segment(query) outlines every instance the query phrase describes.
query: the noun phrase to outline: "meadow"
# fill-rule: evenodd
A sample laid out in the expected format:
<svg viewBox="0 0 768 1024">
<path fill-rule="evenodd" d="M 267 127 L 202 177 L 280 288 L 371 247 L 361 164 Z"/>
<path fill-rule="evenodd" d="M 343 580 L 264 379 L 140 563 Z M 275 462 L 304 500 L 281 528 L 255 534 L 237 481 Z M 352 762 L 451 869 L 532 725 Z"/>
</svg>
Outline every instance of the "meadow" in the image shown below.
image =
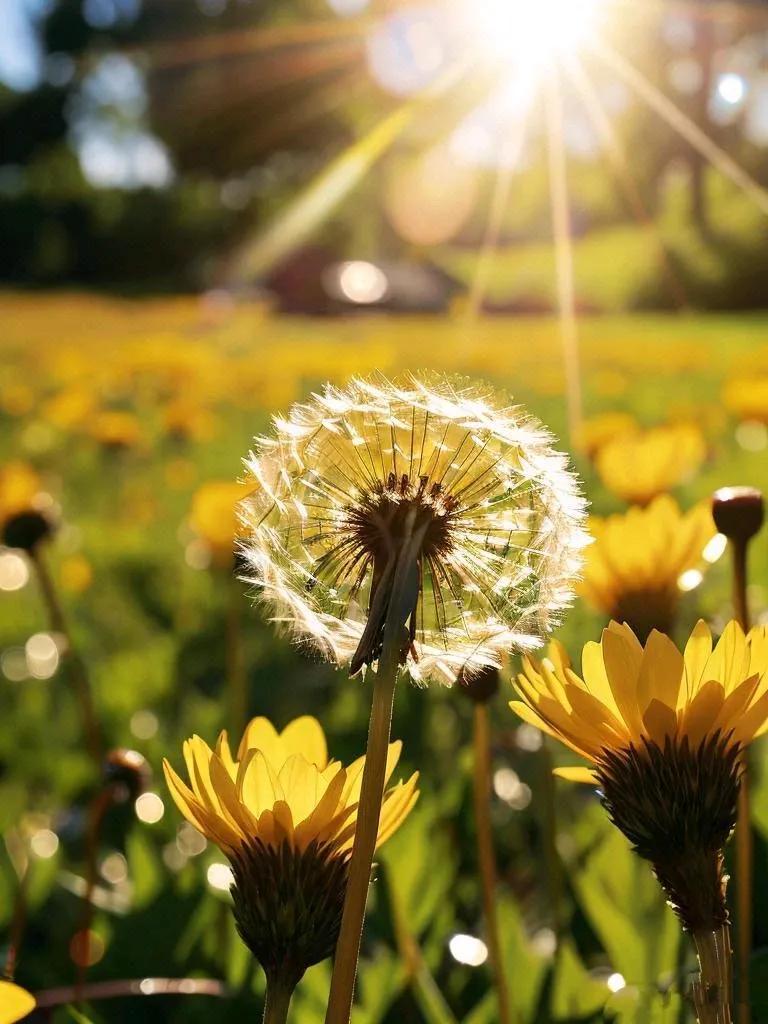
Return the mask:
<svg viewBox="0 0 768 1024">
<path fill-rule="evenodd" d="M 673 491 L 685 510 L 727 484 L 768 488 L 768 317 L 682 314 L 588 316 L 579 321 L 585 426 L 579 438 L 568 438 L 558 324 L 550 317 L 469 319 L 463 309 L 443 318 L 280 318 L 258 299 L 235 300 L 227 294 L 149 299 L 30 292 L 3 294 L 0 401 L 0 517 L 13 502 L 12 482 L 31 474 L 59 525 L 45 552 L 74 644 L 87 670 L 106 750 L 136 750 L 147 762 L 140 796 L 130 771 L 129 798 L 108 808 L 100 827 L 91 914 L 83 909 L 89 871 L 90 809 L 100 789 L 72 690 L 72 656 L 51 629 L 32 573 L 0 553 L 0 708 L 5 726 L 0 733 L 0 928 L 16 948 L 16 980 L 52 1006 L 50 1020 L 208 1022 L 258 1019 L 264 984 L 231 921 L 225 859 L 179 818 L 162 779 L 162 757 L 179 764 L 182 739 L 196 733 L 212 741 L 221 728 L 238 729 L 245 715 L 263 714 L 282 724 L 305 712 L 320 717 L 335 755 L 349 761 L 364 750 L 368 701 L 365 686 L 277 635 L 232 569 L 230 489 L 222 496 L 205 485 L 235 482 L 255 434 L 326 381 L 341 384 L 357 374 L 430 371 L 471 376 L 504 391 L 543 421 L 574 460 L 595 516 L 620 512 L 626 504 L 606 487 L 588 454 L 604 414 L 619 411 L 643 427 L 684 423 L 702 437 L 704 460 Z M 693 1019 L 685 996 L 695 960 L 649 869 L 609 823 L 593 790 L 552 779 L 551 766 L 570 762 L 565 750 L 510 713 L 512 663 L 493 706 L 493 823 L 500 878 L 498 909 L 515 1024 L 603 1021 L 678 1024 Z M 361 963 L 355 1023 L 495 1024 L 496 1008 L 484 954 L 472 811 L 471 704 L 458 690 L 404 686 L 399 691 L 392 734 L 405 742 L 399 776 L 421 771 L 421 797 L 409 820 L 379 854 Z M 755 1021 L 768 1014 L 768 746 L 754 746 L 752 797 L 757 869 L 752 999 Z M 677 630 L 681 639 L 700 615 L 719 627 L 730 617 L 730 576 L 725 556 L 682 595 Z M 290 1018 L 298 1024 L 322 1022 L 330 969 L 327 962 L 311 969 L 299 986 Z M 606 618 L 580 597 L 557 634 L 576 660 L 583 641 L 597 638 Z M 768 552 L 763 535 L 754 545 L 749 596 L 755 616 L 768 612 Z M 92 993 L 80 1017 L 67 1007 L 84 966 L 88 983 L 132 982 Z M 156 978 L 189 979 L 182 991 L 164 995 Z M 76 938 L 90 930 L 85 966 Z"/>
</svg>

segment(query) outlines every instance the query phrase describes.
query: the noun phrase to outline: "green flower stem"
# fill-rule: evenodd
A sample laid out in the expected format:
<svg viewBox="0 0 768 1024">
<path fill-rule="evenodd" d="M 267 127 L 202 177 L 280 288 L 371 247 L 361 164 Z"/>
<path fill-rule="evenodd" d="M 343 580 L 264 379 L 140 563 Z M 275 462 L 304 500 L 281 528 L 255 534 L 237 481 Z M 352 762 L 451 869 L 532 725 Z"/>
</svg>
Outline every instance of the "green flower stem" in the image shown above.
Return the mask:
<svg viewBox="0 0 768 1024">
<path fill-rule="evenodd" d="M 487 702 L 477 702 L 474 708 L 473 742 L 474 752 L 473 793 L 478 856 L 485 929 L 491 969 L 493 973 L 498 1004 L 499 1024 L 511 1024 L 513 1019 L 508 985 L 504 967 L 496 906 L 497 871 L 494 851 L 490 810 L 491 784 L 491 745 L 489 712 Z"/>
<path fill-rule="evenodd" d="M 277 975 L 267 975 L 267 980 L 263 1024 L 286 1024 L 290 1003 L 296 984 L 293 980 Z"/>
<path fill-rule="evenodd" d="M 43 600 L 47 610 L 51 630 L 62 635 L 66 641 L 69 675 L 72 682 L 81 716 L 84 736 L 88 749 L 100 771 L 102 760 L 102 747 L 101 734 L 95 710 L 90 682 L 83 662 L 73 644 L 72 637 L 51 575 L 44 557 L 38 545 L 29 552 L 30 559 L 34 567 Z"/>
<path fill-rule="evenodd" d="M 735 872 L 737 912 L 736 921 L 736 957 L 738 969 L 738 983 L 739 1005 L 737 1013 L 740 1024 L 750 1024 L 750 1001 L 749 968 L 752 950 L 754 853 L 751 823 L 750 790 L 750 777 L 747 753 L 743 754 L 743 769 L 739 794 L 737 825 L 735 831 Z M 733 601 L 736 616 L 745 633 L 749 628 L 749 616 L 747 596 L 747 566 L 748 540 L 744 538 L 732 538 L 731 544 L 733 560 Z"/>
<path fill-rule="evenodd" d="M 354 843 L 351 859 L 341 927 L 335 955 L 326 1019 L 326 1024 L 348 1024 L 351 1012 L 364 917 L 385 784 L 386 764 L 390 736 L 395 690 L 402 654 L 404 622 L 406 618 L 414 567 L 418 559 L 423 539 L 423 530 L 414 532 L 415 512 L 414 508 L 407 519 L 397 560 L 384 628 L 382 649 L 374 679 L 371 714 Z"/>
<path fill-rule="evenodd" d="M 714 931 L 694 932 L 693 939 L 700 965 L 700 976 L 693 986 L 693 994 L 694 1004 L 699 1024 L 732 1024 L 731 1007 L 732 975 L 732 960 L 730 930 L 727 924 Z"/>
<path fill-rule="evenodd" d="M 243 599 L 242 590 L 237 578 L 230 570 L 227 581 L 226 640 L 227 676 L 230 726 L 235 737 L 241 735 L 245 727 L 248 713 L 248 697 L 247 678 L 243 645 L 241 609 Z"/>
<path fill-rule="evenodd" d="M 390 870 L 387 888 L 398 951 L 405 968 L 409 983 L 413 991 L 414 998 L 427 1024 L 457 1024 L 456 1019 L 436 983 L 417 940 L 408 928 L 405 911 Z"/>
</svg>

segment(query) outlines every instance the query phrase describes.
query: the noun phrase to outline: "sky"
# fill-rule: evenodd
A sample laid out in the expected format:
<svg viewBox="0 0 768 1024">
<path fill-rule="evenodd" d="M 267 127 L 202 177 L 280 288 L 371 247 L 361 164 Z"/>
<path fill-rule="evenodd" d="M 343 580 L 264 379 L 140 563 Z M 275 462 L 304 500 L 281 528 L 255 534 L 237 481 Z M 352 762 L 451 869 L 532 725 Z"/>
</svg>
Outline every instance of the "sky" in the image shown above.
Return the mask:
<svg viewBox="0 0 768 1024">
<path fill-rule="evenodd" d="M 34 28 L 34 20 L 46 8 L 45 0 L 1 0 L 3 11 L 3 29 L 0 33 L 0 81 L 13 88 L 21 90 L 32 88 L 37 82 L 39 75 L 39 55 Z"/>
</svg>

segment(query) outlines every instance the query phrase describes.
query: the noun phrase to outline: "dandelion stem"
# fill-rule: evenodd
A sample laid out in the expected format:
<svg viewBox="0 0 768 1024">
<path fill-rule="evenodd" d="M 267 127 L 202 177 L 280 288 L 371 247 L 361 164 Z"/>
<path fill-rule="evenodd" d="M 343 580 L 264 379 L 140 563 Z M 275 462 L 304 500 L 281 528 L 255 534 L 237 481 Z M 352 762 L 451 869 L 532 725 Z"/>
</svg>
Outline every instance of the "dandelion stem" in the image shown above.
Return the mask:
<svg viewBox="0 0 768 1024">
<path fill-rule="evenodd" d="M 414 531 L 416 509 L 412 508 L 405 522 L 384 627 L 382 648 L 375 674 L 366 754 L 354 841 L 339 938 L 337 943 L 325 1024 L 348 1024 L 351 1013 L 362 931 L 385 783 L 387 757 L 396 684 L 402 656 L 404 625 L 414 566 L 418 561 L 424 530 Z"/>
<path fill-rule="evenodd" d="M 263 1024 L 286 1024 L 290 1003 L 296 983 L 281 975 L 267 974 L 266 994 L 263 1020 Z"/>
<path fill-rule="evenodd" d="M 474 707 L 473 741 L 474 753 L 473 793 L 478 855 L 485 927 L 490 963 L 494 978 L 498 1003 L 499 1024 L 511 1024 L 512 1018 L 509 990 L 504 968 L 496 906 L 497 871 L 494 851 L 490 810 L 491 781 L 490 726 L 488 706 L 486 702 L 477 702 Z"/>
<path fill-rule="evenodd" d="M 716 930 L 695 932 L 693 938 L 700 964 L 700 978 L 694 983 L 693 990 L 694 1005 L 699 1024 L 732 1024 L 731 1007 L 732 970 L 730 931 L 729 926 L 725 924 Z"/>
<path fill-rule="evenodd" d="M 101 768 L 102 754 L 100 731 L 97 721 L 89 679 L 83 662 L 73 644 L 72 637 L 52 578 L 43 555 L 38 546 L 29 551 L 30 559 L 34 567 L 44 603 L 47 609 L 51 630 L 62 635 L 66 640 L 69 670 L 81 716 L 84 736 L 90 753 L 99 769 Z"/>
</svg>

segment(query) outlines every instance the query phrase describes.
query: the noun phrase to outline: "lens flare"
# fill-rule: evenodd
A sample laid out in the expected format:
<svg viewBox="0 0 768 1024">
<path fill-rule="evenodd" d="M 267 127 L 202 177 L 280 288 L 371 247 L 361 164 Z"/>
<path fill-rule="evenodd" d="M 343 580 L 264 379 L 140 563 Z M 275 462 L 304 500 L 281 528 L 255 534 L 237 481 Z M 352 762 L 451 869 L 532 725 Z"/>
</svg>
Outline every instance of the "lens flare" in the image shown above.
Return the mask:
<svg viewBox="0 0 768 1024">
<path fill-rule="evenodd" d="M 532 4 L 529 0 L 483 0 L 478 5 L 472 5 L 471 24 L 478 41 L 489 53 L 498 58 L 540 67 L 556 56 L 575 52 L 587 42 L 598 25 L 606 0 L 538 0 Z"/>
</svg>

